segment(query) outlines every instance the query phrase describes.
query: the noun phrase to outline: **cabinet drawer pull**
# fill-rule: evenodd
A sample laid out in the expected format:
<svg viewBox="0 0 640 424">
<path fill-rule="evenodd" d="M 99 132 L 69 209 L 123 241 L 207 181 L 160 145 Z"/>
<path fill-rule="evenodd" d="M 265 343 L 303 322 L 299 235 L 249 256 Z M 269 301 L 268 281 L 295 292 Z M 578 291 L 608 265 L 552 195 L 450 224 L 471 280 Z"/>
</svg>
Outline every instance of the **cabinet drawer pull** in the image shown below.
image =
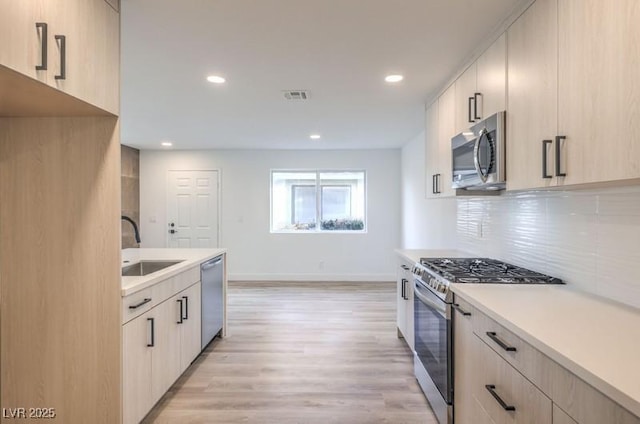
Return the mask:
<svg viewBox="0 0 640 424">
<path fill-rule="evenodd" d="M 552 142 L 552 140 L 542 140 L 542 178 L 545 179 L 549 179 L 553 177 L 547 173 L 547 144 L 553 143 Z"/>
<path fill-rule="evenodd" d="M 509 411 L 515 411 L 516 409 L 515 407 L 511 405 L 507 405 L 502 399 L 495 391 L 496 386 L 494 385 L 485 385 L 485 387 L 494 398 L 500 405 L 504 410 Z"/>
<path fill-rule="evenodd" d="M 155 345 L 155 327 L 154 318 L 147 318 L 147 321 L 150 322 L 151 342 L 147 344 L 147 347 L 154 347 Z"/>
<path fill-rule="evenodd" d="M 486 335 L 490 338 L 503 349 L 506 351 L 514 352 L 517 351 L 516 347 L 510 346 L 508 345 L 499 338 L 497 336 L 496 332 L 486 332 Z"/>
<path fill-rule="evenodd" d="M 48 52 L 48 27 L 47 23 L 39 22 L 35 24 L 37 30 L 40 30 L 41 36 L 41 54 L 40 65 L 36 65 L 35 70 L 47 70 Z"/>
<path fill-rule="evenodd" d="M 559 177 L 564 177 L 568 174 L 561 172 L 561 144 L 560 146 L 561 140 L 566 140 L 566 136 L 556 136 L 555 139 L 555 175 Z"/>
<path fill-rule="evenodd" d="M 481 116 L 478 115 L 478 99 L 480 96 L 480 100 L 482 95 L 482 94 L 478 92 L 475 93 L 474 94 L 474 118 L 477 120 L 481 119 Z"/>
<path fill-rule="evenodd" d="M 54 38 L 59 41 L 60 57 L 60 74 L 54 76 L 56 80 L 66 80 L 66 36 L 62 35 L 55 35 Z"/>
<path fill-rule="evenodd" d="M 469 312 L 465 311 L 461 308 L 459 304 L 452 304 L 453 308 L 459 312 L 464 316 L 470 316 L 473 315 Z"/>
<path fill-rule="evenodd" d="M 130 305 L 129 308 L 129 309 L 134 310 L 146 304 L 147 303 L 151 302 L 152 299 L 150 298 L 145 298 L 139 303 L 134 305 Z"/>
<path fill-rule="evenodd" d="M 408 271 L 410 268 L 407 266 L 403 264 L 402 266 L 401 264 L 401 268 Z"/>
<path fill-rule="evenodd" d="M 184 319 L 187 320 L 189 319 L 188 304 L 188 296 L 183 296 L 182 298 L 184 299 L 185 311 Z"/>
<path fill-rule="evenodd" d="M 183 299 L 177 299 L 178 304 L 179 302 L 180 308 L 179 317 L 179 321 L 175 322 L 178 324 L 182 324 L 184 319 L 183 310 Z"/>
</svg>

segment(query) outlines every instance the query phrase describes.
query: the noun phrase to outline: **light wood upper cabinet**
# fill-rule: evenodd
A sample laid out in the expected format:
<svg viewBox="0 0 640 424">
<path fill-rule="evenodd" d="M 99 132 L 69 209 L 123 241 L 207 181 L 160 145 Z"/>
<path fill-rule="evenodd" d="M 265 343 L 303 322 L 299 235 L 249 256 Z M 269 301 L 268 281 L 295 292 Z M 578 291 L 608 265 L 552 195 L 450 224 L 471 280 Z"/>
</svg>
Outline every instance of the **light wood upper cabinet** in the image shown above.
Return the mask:
<svg viewBox="0 0 640 424">
<path fill-rule="evenodd" d="M 438 101 L 438 132 L 439 156 L 439 167 L 441 176 L 439 179 L 439 187 L 442 197 L 455 196 L 455 191 L 452 187 L 452 155 L 451 138 L 456 135 L 455 124 L 455 102 L 456 96 L 455 86 L 451 85 L 440 97 Z"/>
<path fill-rule="evenodd" d="M 477 112 L 475 107 L 476 99 L 479 99 L 479 95 L 476 95 L 477 89 L 477 67 L 475 61 L 455 82 L 455 106 L 454 135 L 466 131 L 476 122 Z"/>
<path fill-rule="evenodd" d="M 505 109 L 506 95 L 506 35 L 502 34 L 455 82 L 455 131 L 454 135 L 466 131 L 478 121 Z"/>
<path fill-rule="evenodd" d="M 452 196 L 456 194 L 451 185 L 452 172 L 451 153 L 451 139 L 455 134 L 455 85 L 451 85 L 427 110 L 426 121 L 426 155 L 427 173 L 426 177 L 427 189 L 427 198 L 435 198 Z"/>
<path fill-rule="evenodd" d="M 477 115 L 483 119 L 498 112 L 506 110 L 506 86 L 507 82 L 506 75 L 506 33 L 503 33 L 478 59 L 476 63 L 477 71 L 477 91 L 480 95 L 476 109 Z"/>
<path fill-rule="evenodd" d="M 546 146 L 547 170 L 548 175 L 553 175 L 552 146 L 548 143 L 543 145 L 543 140 L 552 140 L 557 134 L 557 0 L 537 0 L 527 10 L 507 31 L 508 75 L 507 148 L 507 190 L 515 190 L 550 186 L 556 183 L 554 178 L 542 178 L 543 161 L 542 145 Z"/>
<path fill-rule="evenodd" d="M 0 18 L 0 64 L 27 76 L 36 79 L 87 103 L 113 114 L 119 114 L 119 14 L 111 5 L 103 0 L 66 0 L 62 1 L 28 0 L 18 1 L 0 0 L 0 6 L 3 12 Z M 36 23 L 44 23 L 47 29 L 36 27 Z M 40 65 L 46 65 L 46 69 L 36 70 Z"/>
<path fill-rule="evenodd" d="M 640 177 L 640 144 L 637 137 L 640 132 L 640 33 L 637 26 L 640 21 L 640 8 L 637 0 L 618 0 L 609 2 L 600 0 L 558 0 L 559 63 L 558 134 L 566 136 L 566 140 L 561 144 L 561 172 L 568 174 L 558 182 L 565 185 L 627 179 Z"/>
</svg>

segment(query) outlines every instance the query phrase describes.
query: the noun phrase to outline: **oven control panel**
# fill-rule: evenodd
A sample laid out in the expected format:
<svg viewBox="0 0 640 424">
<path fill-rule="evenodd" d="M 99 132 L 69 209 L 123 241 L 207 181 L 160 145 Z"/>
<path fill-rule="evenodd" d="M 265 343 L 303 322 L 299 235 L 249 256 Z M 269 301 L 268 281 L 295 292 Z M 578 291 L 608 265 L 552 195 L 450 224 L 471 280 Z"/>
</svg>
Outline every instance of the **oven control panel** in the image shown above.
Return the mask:
<svg viewBox="0 0 640 424">
<path fill-rule="evenodd" d="M 441 297 L 445 297 L 449 290 L 449 286 L 448 282 L 440 277 L 434 275 L 430 273 L 427 269 L 420 265 L 416 264 L 411 271 L 414 276 L 424 285 L 430 289 Z"/>
</svg>

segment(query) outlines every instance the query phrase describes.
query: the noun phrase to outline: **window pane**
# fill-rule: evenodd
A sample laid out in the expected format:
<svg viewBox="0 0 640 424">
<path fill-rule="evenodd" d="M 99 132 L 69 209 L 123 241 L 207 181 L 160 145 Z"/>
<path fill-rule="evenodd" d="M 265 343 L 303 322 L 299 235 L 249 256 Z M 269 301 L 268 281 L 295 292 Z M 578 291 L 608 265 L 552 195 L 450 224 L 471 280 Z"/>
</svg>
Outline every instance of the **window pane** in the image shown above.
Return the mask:
<svg viewBox="0 0 640 424">
<path fill-rule="evenodd" d="M 316 223 L 316 180 L 317 176 L 316 172 L 272 172 L 272 184 L 271 188 L 272 202 L 272 231 L 291 230 L 311 230 L 315 229 Z"/>
<path fill-rule="evenodd" d="M 364 172 L 321 172 L 319 175 L 320 179 L 319 183 L 321 191 L 321 230 L 330 231 L 360 231 L 364 230 L 365 201 L 365 177 Z"/>
</svg>

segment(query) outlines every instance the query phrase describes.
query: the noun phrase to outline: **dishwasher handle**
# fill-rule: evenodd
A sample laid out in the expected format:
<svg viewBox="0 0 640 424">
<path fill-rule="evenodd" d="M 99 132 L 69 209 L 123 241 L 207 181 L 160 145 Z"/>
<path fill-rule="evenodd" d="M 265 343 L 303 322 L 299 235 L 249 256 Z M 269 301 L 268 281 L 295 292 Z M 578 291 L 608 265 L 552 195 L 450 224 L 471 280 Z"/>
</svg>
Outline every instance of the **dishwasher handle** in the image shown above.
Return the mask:
<svg viewBox="0 0 640 424">
<path fill-rule="evenodd" d="M 222 257 L 220 257 L 220 258 L 212 260 L 201 265 L 201 270 L 204 271 L 212 268 L 216 266 L 222 262 Z"/>
</svg>

